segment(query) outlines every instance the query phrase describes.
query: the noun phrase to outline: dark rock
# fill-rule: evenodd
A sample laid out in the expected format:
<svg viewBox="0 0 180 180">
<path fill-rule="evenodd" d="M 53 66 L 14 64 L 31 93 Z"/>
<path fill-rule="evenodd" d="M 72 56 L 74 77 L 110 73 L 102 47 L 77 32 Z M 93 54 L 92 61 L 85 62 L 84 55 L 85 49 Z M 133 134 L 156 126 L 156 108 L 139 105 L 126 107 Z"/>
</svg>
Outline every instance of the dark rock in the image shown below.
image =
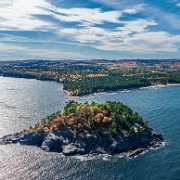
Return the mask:
<svg viewBox="0 0 180 180">
<path fill-rule="evenodd" d="M 18 133 L 14 134 L 12 134 L 5 136 L 4 137 L 0 139 L 0 144 L 2 145 L 16 143 L 20 140 L 19 139 L 20 134 Z"/>
<path fill-rule="evenodd" d="M 63 142 L 61 138 L 60 137 L 55 135 L 56 134 L 50 133 L 43 142 L 41 146 L 42 149 L 46 151 L 62 151 L 62 147 L 61 147 Z"/>
<path fill-rule="evenodd" d="M 41 132 L 27 132 L 29 133 L 25 133 L 19 136 L 18 141 L 21 143 L 19 144 L 26 145 L 31 145 L 40 146 L 42 143 L 44 139 L 45 134 Z"/>
<path fill-rule="evenodd" d="M 71 131 L 67 129 L 68 130 L 61 130 L 54 132 L 55 135 L 59 137 L 62 141 L 63 146 L 64 145 L 67 145 L 72 141 L 73 135 Z"/>
<path fill-rule="evenodd" d="M 151 147 L 159 147 L 158 144 L 162 142 L 163 138 L 162 134 L 154 131 L 148 128 L 144 128 L 141 132 L 136 132 L 131 134 L 127 132 L 119 132 L 116 137 L 112 137 L 109 133 L 109 131 L 105 129 L 101 132 L 97 131 L 93 132 L 84 131 L 75 136 L 71 131 L 72 130 L 67 129 L 56 131 L 50 132 L 28 132 L 12 134 L 4 137 L 0 139 L 0 144 L 19 143 L 23 145 L 33 145 L 41 147 L 41 148 L 46 151 L 61 152 L 67 156 L 79 154 L 87 154 L 91 153 L 104 154 L 115 154 L 123 152 L 127 152 L 131 150 L 136 150 L 130 153 L 130 157 L 142 152 L 145 149 Z"/>
<path fill-rule="evenodd" d="M 139 148 L 133 151 L 128 154 L 128 157 L 133 157 L 138 155 L 145 151 L 145 148 Z"/>
<path fill-rule="evenodd" d="M 29 132 L 27 133 L 18 133 L 5 136 L 2 139 L 1 137 L 0 144 L 3 144 L 18 143 L 19 143 L 23 145 L 33 145 L 37 146 L 41 145 L 42 141 L 43 143 L 44 137 L 44 133 L 34 132 Z"/>
<path fill-rule="evenodd" d="M 158 132 L 152 131 L 152 136 L 153 136 L 159 140 L 159 141 L 163 141 L 164 139 L 162 134 Z"/>
</svg>

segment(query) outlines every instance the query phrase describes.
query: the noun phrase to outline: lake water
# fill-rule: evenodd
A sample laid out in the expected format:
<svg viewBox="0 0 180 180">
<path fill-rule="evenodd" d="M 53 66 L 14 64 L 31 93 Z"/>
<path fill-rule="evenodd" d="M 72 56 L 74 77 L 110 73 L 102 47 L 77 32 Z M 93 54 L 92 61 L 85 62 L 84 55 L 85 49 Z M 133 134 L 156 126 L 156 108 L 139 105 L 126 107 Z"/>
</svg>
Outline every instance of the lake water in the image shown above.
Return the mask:
<svg viewBox="0 0 180 180">
<path fill-rule="evenodd" d="M 115 101 L 121 101 L 132 108 L 139 113 L 142 117 L 150 122 L 150 126 L 158 131 L 162 132 L 168 144 L 164 147 L 156 150 L 152 150 L 133 159 L 128 159 L 124 157 L 115 156 L 108 158 L 98 157 L 88 160 L 82 160 L 81 158 L 65 157 L 57 153 L 47 153 L 38 148 L 18 145 L 12 145 L 0 146 L 0 180 L 19 180 L 23 179 L 28 180 L 40 179 L 51 180 L 55 179 L 60 180 L 64 179 L 69 180 L 98 180 L 105 179 L 109 180 L 113 179 L 124 180 L 159 180 L 163 179 L 168 180 L 180 180 L 180 86 L 175 87 L 171 87 L 140 89 L 129 91 L 111 93 L 97 94 L 79 98 L 72 98 L 81 102 L 88 101 L 104 102 L 108 100 Z M 4 135 L 22 130 L 34 125 L 39 120 L 63 108 L 65 102 L 71 98 L 62 91 L 62 85 L 54 82 L 46 82 L 34 80 L 20 79 L 0 77 L 0 137 Z"/>
</svg>

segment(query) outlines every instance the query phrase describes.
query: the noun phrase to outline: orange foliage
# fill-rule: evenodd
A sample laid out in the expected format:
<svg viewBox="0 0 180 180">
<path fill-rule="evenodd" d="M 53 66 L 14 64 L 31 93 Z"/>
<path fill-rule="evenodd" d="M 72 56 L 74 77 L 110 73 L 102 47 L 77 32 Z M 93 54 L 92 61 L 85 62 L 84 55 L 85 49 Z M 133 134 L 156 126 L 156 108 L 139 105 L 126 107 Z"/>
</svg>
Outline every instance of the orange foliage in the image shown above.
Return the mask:
<svg viewBox="0 0 180 180">
<path fill-rule="evenodd" d="M 97 113 L 94 118 L 98 121 L 100 121 L 101 122 L 104 118 L 106 116 L 102 113 Z"/>
</svg>

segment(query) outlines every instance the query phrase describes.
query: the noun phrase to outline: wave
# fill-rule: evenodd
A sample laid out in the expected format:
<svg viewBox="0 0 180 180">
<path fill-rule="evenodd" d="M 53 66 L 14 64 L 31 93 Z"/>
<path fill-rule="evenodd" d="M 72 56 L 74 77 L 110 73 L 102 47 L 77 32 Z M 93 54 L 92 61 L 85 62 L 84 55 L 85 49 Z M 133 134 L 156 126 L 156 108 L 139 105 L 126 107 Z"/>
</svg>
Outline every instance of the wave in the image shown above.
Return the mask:
<svg viewBox="0 0 180 180">
<path fill-rule="evenodd" d="M 180 84 L 178 83 L 174 83 L 174 84 L 160 85 L 162 84 L 156 85 L 155 85 L 144 87 L 138 88 L 141 89 L 155 89 L 167 87 L 174 86 L 172 87 L 176 86 L 174 87 L 179 86 L 180 86 Z"/>
<path fill-rule="evenodd" d="M 146 149 L 142 152 L 137 155 L 136 155 L 132 157 L 129 156 L 130 152 L 125 152 L 115 155 L 115 157 L 122 158 L 126 158 L 128 160 L 136 158 L 140 155 L 143 155 L 148 152 L 152 150 L 157 150 L 166 146 L 167 144 L 168 143 L 164 141 L 159 143 L 158 143 L 153 146 L 155 147 L 150 147 Z M 80 155 L 72 157 L 73 158 L 80 161 L 87 161 L 100 159 L 104 161 L 111 161 L 113 156 L 108 154 L 99 154 L 95 155 L 89 154 L 87 155 Z"/>
</svg>

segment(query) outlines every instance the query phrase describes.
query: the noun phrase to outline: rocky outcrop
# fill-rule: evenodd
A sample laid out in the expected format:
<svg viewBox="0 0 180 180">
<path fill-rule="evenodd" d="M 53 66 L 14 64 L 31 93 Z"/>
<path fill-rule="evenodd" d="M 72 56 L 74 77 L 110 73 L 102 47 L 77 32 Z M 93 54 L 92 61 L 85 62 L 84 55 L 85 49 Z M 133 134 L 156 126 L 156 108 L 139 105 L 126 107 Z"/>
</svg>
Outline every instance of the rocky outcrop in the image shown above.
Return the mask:
<svg viewBox="0 0 180 180">
<path fill-rule="evenodd" d="M 92 153 L 99 154 L 115 154 L 123 152 L 127 152 L 133 150 L 134 150 L 131 156 L 136 155 L 146 149 L 153 146 L 156 147 L 159 142 L 160 144 L 163 140 L 163 137 L 161 133 L 156 132 L 149 128 L 146 128 L 140 132 L 129 133 L 125 132 L 120 132 L 114 137 L 110 135 L 108 131 L 104 130 L 105 131 L 98 131 L 94 132 L 84 131 L 78 134 L 79 135 L 74 135 L 72 131 L 68 129 L 50 132 L 30 132 L 18 133 L 6 136 L 0 139 L 0 144 L 3 145 L 13 143 L 19 143 L 23 145 L 37 146 L 42 148 L 44 151 L 60 152 L 67 156 L 79 154 L 88 154 Z"/>
<path fill-rule="evenodd" d="M 23 145 L 29 145 L 36 146 L 40 146 L 44 140 L 45 133 L 41 132 L 29 132 L 25 133 L 17 133 L 5 136 L 4 137 L 0 139 L 0 144 L 6 144 L 15 143 L 19 143 Z"/>
<path fill-rule="evenodd" d="M 139 148 L 135 150 L 128 153 L 128 157 L 133 157 L 138 155 L 145 151 L 145 148 Z"/>
</svg>

